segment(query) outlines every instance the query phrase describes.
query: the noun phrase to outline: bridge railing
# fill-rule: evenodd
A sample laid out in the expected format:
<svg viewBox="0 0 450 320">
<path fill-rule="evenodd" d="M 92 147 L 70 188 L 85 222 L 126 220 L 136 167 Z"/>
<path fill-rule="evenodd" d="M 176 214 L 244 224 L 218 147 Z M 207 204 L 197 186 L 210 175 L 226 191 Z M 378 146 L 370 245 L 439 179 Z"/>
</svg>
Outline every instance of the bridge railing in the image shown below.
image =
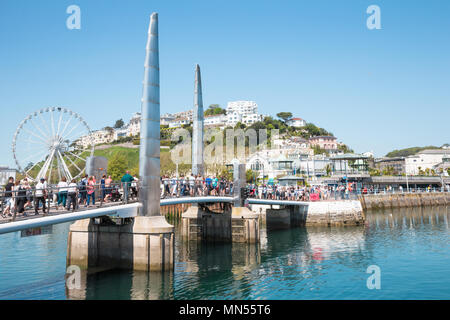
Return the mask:
<svg viewBox="0 0 450 320">
<path fill-rule="evenodd" d="M 2 218 L 9 218 L 14 222 L 18 215 L 27 216 L 31 214 L 26 209 L 33 209 L 34 213 L 42 209 L 44 216 L 57 212 L 63 209 L 74 211 L 84 207 L 94 206 L 101 207 L 106 204 L 125 204 L 138 201 L 139 197 L 139 183 L 113 182 L 109 184 L 96 183 L 92 185 L 80 185 L 59 187 L 55 185 L 51 185 L 41 189 L 25 185 L 15 186 L 10 192 L 4 189 L 0 190 L 0 210 Z"/>
</svg>

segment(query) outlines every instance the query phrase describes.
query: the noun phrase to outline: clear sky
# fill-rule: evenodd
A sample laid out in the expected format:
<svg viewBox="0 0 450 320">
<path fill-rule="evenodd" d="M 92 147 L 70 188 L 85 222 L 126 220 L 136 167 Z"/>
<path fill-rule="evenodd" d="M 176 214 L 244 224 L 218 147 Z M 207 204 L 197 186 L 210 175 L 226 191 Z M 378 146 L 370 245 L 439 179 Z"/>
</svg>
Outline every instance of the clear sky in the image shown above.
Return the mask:
<svg viewBox="0 0 450 320">
<path fill-rule="evenodd" d="M 357 152 L 374 151 L 377 157 L 397 148 L 450 143 L 450 1 L 381 1 L 377 0 L 289 1 L 172 1 L 54 0 L 50 1 L 2 0 L 0 4 L 0 107 L 2 118 L 0 146 L 0 164 L 14 166 L 11 150 L 11 143 L 17 124 L 30 113 L 46 106 L 64 106 L 77 112 L 95 129 L 110 125 L 120 118 L 128 121 L 133 112 L 140 111 L 146 39 L 150 13 L 159 12 L 161 84 L 161 112 L 175 112 L 193 108 L 194 64 L 201 65 L 205 107 L 216 102 L 224 107 L 229 100 L 255 100 L 261 113 L 273 115 L 281 111 L 288 111 L 330 131 Z M 81 30 L 69 30 L 66 26 L 66 8 L 73 3 L 81 7 Z M 369 30 L 366 25 L 368 6 L 374 4 L 381 8 L 381 30 Z"/>
</svg>

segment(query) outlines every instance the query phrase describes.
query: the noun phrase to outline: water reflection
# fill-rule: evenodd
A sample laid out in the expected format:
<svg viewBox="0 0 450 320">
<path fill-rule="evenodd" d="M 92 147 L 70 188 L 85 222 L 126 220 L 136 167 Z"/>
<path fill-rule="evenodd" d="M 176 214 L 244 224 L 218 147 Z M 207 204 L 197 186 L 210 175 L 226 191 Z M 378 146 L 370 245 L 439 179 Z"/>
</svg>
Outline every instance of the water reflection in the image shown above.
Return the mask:
<svg viewBox="0 0 450 320">
<path fill-rule="evenodd" d="M 448 230 L 449 211 L 450 211 L 449 207 L 437 207 L 431 208 L 415 207 L 413 208 L 389 209 L 382 211 L 369 213 L 366 218 L 366 226 L 368 230 L 379 229 L 387 229 L 396 230 L 409 229 L 413 230 L 427 225 L 441 229 L 443 227 Z"/>
<path fill-rule="evenodd" d="M 96 299 L 119 300 L 160 300 L 173 299 L 174 295 L 173 280 L 173 273 L 150 273 L 138 271 L 108 270 L 110 271 L 92 272 L 81 271 L 81 286 L 76 289 L 69 289 L 66 283 L 66 297 L 70 300 L 92 300 Z"/>
<path fill-rule="evenodd" d="M 261 244 L 245 244 L 184 242 L 177 238 L 175 273 L 161 273 L 131 272 L 118 270 L 82 273 L 81 288 L 77 290 L 65 289 L 66 299 L 134 299 L 141 300 L 164 299 L 310 299 L 387 298 L 391 299 L 408 298 L 445 298 L 448 286 L 449 244 L 448 229 L 449 208 L 407 208 L 368 212 L 364 226 L 341 227 L 313 227 L 284 230 L 261 230 Z M 366 288 L 367 266 L 376 264 L 389 271 L 386 284 L 378 294 Z M 406 278 L 412 271 L 415 275 L 415 282 L 411 284 Z M 45 239 L 51 247 L 52 239 Z"/>
</svg>

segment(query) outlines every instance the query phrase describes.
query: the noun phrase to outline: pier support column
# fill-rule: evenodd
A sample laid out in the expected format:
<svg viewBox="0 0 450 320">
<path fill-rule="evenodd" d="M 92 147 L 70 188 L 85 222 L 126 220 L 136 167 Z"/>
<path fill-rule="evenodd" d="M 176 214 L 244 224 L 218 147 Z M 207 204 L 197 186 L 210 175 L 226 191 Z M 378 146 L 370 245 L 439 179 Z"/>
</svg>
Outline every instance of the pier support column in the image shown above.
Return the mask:
<svg viewBox="0 0 450 320">
<path fill-rule="evenodd" d="M 161 216 L 149 217 L 141 217 L 137 216 L 124 225 L 95 224 L 93 219 L 80 220 L 71 225 L 69 233 L 67 260 L 67 266 L 75 265 L 83 269 L 111 269 L 116 268 L 147 271 L 169 271 L 173 268 L 174 260 L 174 227 L 166 222 L 165 218 Z"/>
<path fill-rule="evenodd" d="M 232 207 L 231 222 L 232 242 L 251 243 L 259 243 L 260 238 L 259 225 L 259 214 L 254 213 L 246 207 Z"/>
</svg>

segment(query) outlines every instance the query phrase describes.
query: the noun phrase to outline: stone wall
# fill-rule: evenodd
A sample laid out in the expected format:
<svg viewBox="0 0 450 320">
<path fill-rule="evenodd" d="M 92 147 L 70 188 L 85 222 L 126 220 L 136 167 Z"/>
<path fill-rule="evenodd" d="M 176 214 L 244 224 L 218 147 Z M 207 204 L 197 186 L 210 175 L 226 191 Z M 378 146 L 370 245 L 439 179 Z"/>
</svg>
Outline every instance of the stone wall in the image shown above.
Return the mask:
<svg viewBox="0 0 450 320">
<path fill-rule="evenodd" d="M 431 192 L 429 193 L 407 193 L 388 194 L 366 195 L 361 195 L 359 199 L 364 210 L 379 209 L 391 208 L 410 207 L 430 206 L 439 205 L 450 205 L 450 193 L 435 193 Z"/>
<path fill-rule="evenodd" d="M 363 210 L 361 204 L 358 200 L 333 201 L 311 202 L 307 205 L 295 206 L 285 206 L 287 207 L 278 206 L 258 205 L 251 205 L 252 211 L 261 215 L 262 221 L 266 223 L 267 228 L 272 228 L 276 229 L 303 226 L 332 226 L 359 225 L 364 222 Z"/>
</svg>

